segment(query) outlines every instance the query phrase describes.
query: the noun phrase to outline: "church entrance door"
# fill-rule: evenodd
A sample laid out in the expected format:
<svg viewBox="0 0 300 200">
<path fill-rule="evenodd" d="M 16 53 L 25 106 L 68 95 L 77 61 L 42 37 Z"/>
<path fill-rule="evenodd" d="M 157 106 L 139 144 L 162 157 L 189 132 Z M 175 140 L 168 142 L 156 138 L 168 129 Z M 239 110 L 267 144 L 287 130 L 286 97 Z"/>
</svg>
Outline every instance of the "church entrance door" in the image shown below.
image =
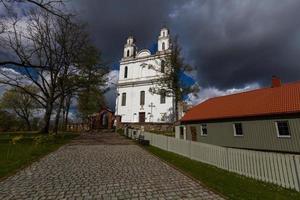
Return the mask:
<svg viewBox="0 0 300 200">
<path fill-rule="evenodd" d="M 108 114 L 109 113 L 105 112 L 101 114 L 100 119 L 101 128 L 105 128 L 106 130 L 108 127 Z"/>
<path fill-rule="evenodd" d="M 145 122 L 145 112 L 139 112 L 139 122 Z"/>
</svg>

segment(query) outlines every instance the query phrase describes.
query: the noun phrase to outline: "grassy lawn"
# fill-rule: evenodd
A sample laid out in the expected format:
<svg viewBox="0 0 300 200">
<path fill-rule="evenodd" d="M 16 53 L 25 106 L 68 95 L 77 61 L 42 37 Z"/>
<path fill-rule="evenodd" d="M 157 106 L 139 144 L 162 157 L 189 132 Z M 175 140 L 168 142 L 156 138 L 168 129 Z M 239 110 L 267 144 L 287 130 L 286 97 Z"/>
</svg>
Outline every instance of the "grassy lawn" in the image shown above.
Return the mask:
<svg viewBox="0 0 300 200">
<path fill-rule="evenodd" d="M 146 130 L 144 131 L 157 134 L 173 137 L 175 137 L 175 132 L 170 131 L 166 131 L 152 130 Z"/>
<path fill-rule="evenodd" d="M 0 179 L 5 177 L 16 172 L 20 168 L 26 166 L 32 162 L 53 151 L 57 149 L 61 146 L 66 143 L 77 135 L 69 133 L 61 133 L 56 136 L 46 135 L 40 135 L 34 132 L 14 132 L 12 133 L 0 133 Z"/>
<path fill-rule="evenodd" d="M 201 182 L 208 187 L 222 194 L 230 199 L 241 200 L 251 199 L 252 200 L 256 199 L 271 200 L 293 200 L 300 199 L 300 193 L 290 190 L 281 188 L 274 185 L 258 181 L 223 170 L 182 156 L 169 152 L 160 149 L 152 146 L 144 147 L 155 155 L 177 167 Z"/>
</svg>

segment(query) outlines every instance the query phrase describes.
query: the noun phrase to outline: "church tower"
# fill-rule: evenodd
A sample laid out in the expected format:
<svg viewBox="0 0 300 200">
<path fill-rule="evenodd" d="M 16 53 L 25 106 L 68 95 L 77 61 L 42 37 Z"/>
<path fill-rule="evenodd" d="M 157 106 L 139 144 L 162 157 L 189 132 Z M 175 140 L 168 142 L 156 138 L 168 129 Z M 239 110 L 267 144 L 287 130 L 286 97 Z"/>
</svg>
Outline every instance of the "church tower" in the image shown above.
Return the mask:
<svg viewBox="0 0 300 200">
<path fill-rule="evenodd" d="M 132 36 L 129 36 L 127 39 L 127 41 L 125 45 L 124 46 L 124 51 L 123 58 L 134 58 L 136 53 L 136 49 L 135 40 Z"/>
<path fill-rule="evenodd" d="M 124 46 L 122 59 L 120 61 L 119 79 L 117 85 L 117 90 L 118 94 L 116 100 L 116 113 L 122 123 L 166 123 L 173 122 L 173 113 L 174 97 L 167 96 L 165 93 L 159 94 L 150 93 L 152 88 L 153 88 L 165 71 L 165 59 L 169 54 L 171 49 L 170 40 L 171 37 L 168 28 L 162 28 L 159 33 L 158 40 L 158 51 L 153 53 L 148 49 L 142 49 L 138 51 L 137 50 L 136 42 L 132 36 L 128 37 Z"/>
<path fill-rule="evenodd" d="M 160 30 L 160 34 L 158 38 L 158 52 L 161 53 L 165 52 L 165 51 L 170 49 L 170 37 L 169 30 L 165 27 L 164 27 Z"/>
</svg>

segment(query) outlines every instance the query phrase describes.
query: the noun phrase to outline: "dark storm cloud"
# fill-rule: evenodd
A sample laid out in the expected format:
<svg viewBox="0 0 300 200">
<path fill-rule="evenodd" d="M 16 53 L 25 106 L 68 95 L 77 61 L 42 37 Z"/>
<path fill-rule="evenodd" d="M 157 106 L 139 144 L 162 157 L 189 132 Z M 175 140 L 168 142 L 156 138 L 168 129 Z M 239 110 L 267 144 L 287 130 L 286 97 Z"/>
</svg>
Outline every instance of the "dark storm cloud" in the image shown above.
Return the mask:
<svg viewBox="0 0 300 200">
<path fill-rule="evenodd" d="M 262 85 L 268 85 L 273 74 L 281 77 L 285 81 L 292 81 L 300 79 L 300 0 L 290 0 L 281 1 L 273 0 L 215 0 L 181 1 L 153 0 L 149 1 L 139 0 L 77 0 L 73 5 L 77 10 L 82 19 L 88 22 L 91 33 L 96 45 L 101 49 L 106 59 L 111 62 L 116 62 L 122 57 L 122 49 L 126 38 L 131 31 L 137 40 L 138 48 L 149 48 L 156 39 L 160 28 L 163 24 L 167 24 L 173 33 L 178 34 L 187 61 L 197 67 L 197 81 L 204 87 L 214 87 L 224 90 L 230 88 L 241 88 L 248 84 L 256 82 Z"/>
<path fill-rule="evenodd" d="M 168 15 L 174 7 L 170 1 L 154 0 L 149 1 L 139 0 L 77 0 L 73 5 L 77 11 L 79 16 L 82 16 L 82 19 L 88 22 L 91 33 L 96 45 L 101 49 L 106 59 L 110 62 L 118 62 L 122 55 L 125 42 L 127 37 L 131 34 L 136 38 L 137 42 L 138 48 L 150 48 L 156 40 L 159 33 L 159 29 L 165 24 L 168 23 Z M 177 1 L 173 0 L 175 4 Z"/>
<path fill-rule="evenodd" d="M 212 86 L 221 89 L 227 89 L 233 87 L 241 87 L 252 82 L 258 82 L 262 85 L 269 85 L 271 76 L 276 75 L 280 76 L 284 81 L 292 81 L 300 79 L 300 66 L 299 62 L 300 52 L 300 1 L 296 0 L 278 1 L 272 0 L 214 1 L 190 1 L 176 11 L 174 11 L 172 22 L 172 26 L 180 35 L 182 43 L 187 50 L 187 57 L 192 60 L 197 67 L 197 73 L 199 81 L 202 86 Z"/>
</svg>

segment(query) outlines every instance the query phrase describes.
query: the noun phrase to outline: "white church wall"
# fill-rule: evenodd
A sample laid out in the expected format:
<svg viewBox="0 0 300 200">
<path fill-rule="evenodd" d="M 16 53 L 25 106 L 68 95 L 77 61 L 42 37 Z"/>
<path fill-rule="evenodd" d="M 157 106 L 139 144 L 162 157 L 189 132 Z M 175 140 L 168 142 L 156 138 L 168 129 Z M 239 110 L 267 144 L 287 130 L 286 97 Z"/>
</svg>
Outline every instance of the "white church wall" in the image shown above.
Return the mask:
<svg viewBox="0 0 300 200">
<path fill-rule="evenodd" d="M 127 62 L 121 63 L 120 68 L 119 79 L 119 83 L 131 82 L 132 81 L 137 81 L 136 79 L 138 79 L 138 81 L 151 79 L 156 78 L 161 73 L 159 72 L 160 68 L 161 58 L 156 58 L 151 60 L 149 59 L 144 59 L 138 60 L 135 62 Z M 127 66 L 128 70 L 127 78 L 124 78 L 125 68 Z M 155 69 L 151 68 L 152 65 Z"/>
<path fill-rule="evenodd" d="M 172 118 L 173 100 L 171 97 L 166 97 L 165 103 L 161 104 L 160 101 L 160 95 L 150 93 L 149 89 L 155 85 L 151 83 L 155 83 L 161 74 L 160 69 L 162 59 L 164 59 L 169 52 L 164 50 L 169 50 L 169 32 L 167 28 L 162 28 L 157 42 L 160 44 L 164 43 L 164 49 L 160 51 L 161 47 L 158 44 L 158 53 L 151 55 L 150 51 L 146 49 L 141 50 L 136 55 L 132 53 L 128 58 L 126 51 L 129 49 L 136 53 L 135 41 L 132 36 L 128 38 L 124 48 L 124 56 L 121 60 L 120 65 L 120 69 L 118 85 L 118 96 L 116 102 L 116 114 L 122 116 L 121 121 L 124 122 L 139 122 L 139 112 L 145 112 L 145 122 L 170 122 Z M 140 92 L 145 90 L 145 102 L 144 106 L 140 106 Z M 122 93 L 126 93 L 126 105 L 122 107 Z M 125 68 L 127 68 L 127 77 L 125 77 Z M 155 107 L 150 107 L 151 104 Z"/>
<path fill-rule="evenodd" d="M 139 112 L 145 112 L 145 122 L 169 122 L 169 118 L 171 117 L 173 104 L 171 97 L 166 97 L 166 102 L 163 104 L 160 103 L 160 95 L 155 94 L 151 94 L 149 91 L 151 85 L 141 85 L 143 86 L 125 87 L 119 88 L 119 94 L 118 107 L 118 111 L 117 115 L 122 115 L 122 122 L 139 122 Z M 140 105 L 140 91 L 145 91 L 145 105 L 143 106 Z M 126 93 L 126 106 L 122 106 L 122 93 Z M 151 102 L 154 107 L 152 107 L 152 118 L 151 115 Z M 165 119 L 166 120 L 162 121 L 162 116 L 165 115 Z"/>
</svg>

